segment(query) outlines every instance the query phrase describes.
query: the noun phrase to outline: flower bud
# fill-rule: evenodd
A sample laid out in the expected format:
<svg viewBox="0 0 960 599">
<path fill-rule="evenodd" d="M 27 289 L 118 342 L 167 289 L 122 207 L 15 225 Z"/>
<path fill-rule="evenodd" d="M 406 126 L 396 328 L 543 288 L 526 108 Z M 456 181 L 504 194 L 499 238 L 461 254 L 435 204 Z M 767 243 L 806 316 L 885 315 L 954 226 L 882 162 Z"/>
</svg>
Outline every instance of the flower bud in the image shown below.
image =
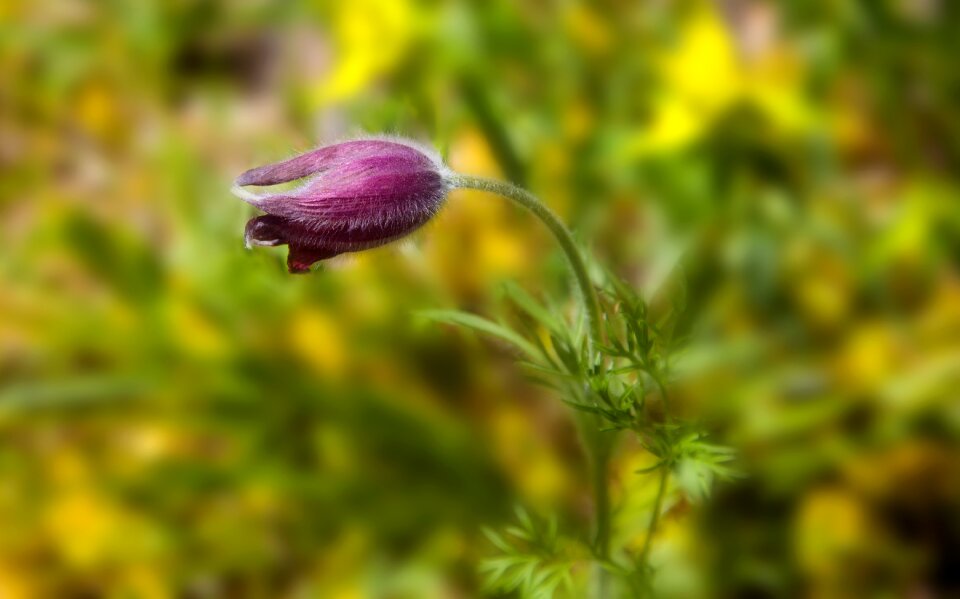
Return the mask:
<svg viewBox="0 0 960 599">
<path fill-rule="evenodd" d="M 328 145 L 284 161 L 249 170 L 238 177 L 232 190 L 234 194 L 266 213 L 248 221 L 245 232 L 245 244 L 266 246 L 289 245 L 288 268 L 291 273 L 306 273 L 313 263 L 344 253 L 373 248 L 406 236 L 430 220 L 439 210 L 450 188 L 445 168 L 437 157 L 405 141 L 388 139 L 363 139 Z M 268 186 L 300 180 L 305 179 L 303 184 L 293 190 L 262 194 L 251 193 L 245 186 Z"/>
</svg>

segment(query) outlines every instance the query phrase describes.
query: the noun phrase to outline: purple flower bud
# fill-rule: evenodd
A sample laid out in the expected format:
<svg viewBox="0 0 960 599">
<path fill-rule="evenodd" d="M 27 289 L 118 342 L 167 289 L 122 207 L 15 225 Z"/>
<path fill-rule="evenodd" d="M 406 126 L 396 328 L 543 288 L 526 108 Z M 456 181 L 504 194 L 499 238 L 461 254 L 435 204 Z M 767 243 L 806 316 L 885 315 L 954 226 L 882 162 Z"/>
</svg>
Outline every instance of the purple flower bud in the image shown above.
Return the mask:
<svg viewBox="0 0 960 599">
<path fill-rule="evenodd" d="M 234 184 L 233 193 L 266 213 L 248 221 L 245 232 L 246 245 L 289 245 L 288 268 L 291 273 L 306 273 L 313 263 L 347 252 L 354 252 L 386 244 L 410 233 L 429 221 L 439 210 L 450 188 L 446 175 L 447 171 L 438 158 L 405 141 L 385 139 L 367 139 L 344 142 L 319 148 L 282 162 L 259 167 L 243 173 Z M 244 186 L 265 186 L 305 179 L 296 189 L 260 195 L 248 191 Z"/>
</svg>

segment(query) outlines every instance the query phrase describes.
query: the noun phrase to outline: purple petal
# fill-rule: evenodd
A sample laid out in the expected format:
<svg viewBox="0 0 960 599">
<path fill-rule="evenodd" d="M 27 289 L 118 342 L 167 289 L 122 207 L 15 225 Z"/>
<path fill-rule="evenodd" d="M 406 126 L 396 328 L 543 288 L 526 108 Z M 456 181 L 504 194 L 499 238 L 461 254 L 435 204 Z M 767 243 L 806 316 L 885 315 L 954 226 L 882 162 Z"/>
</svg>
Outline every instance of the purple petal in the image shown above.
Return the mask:
<svg viewBox="0 0 960 599">
<path fill-rule="evenodd" d="M 386 156 L 392 154 L 410 156 L 418 156 L 430 163 L 430 159 L 415 149 L 400 143 L 381 140 L 356 140 L 322 147 L 281 162 L 267 165 L 249 170 L 240 175 L 235 182 L 239 186 L 255 185 L 266 186 L 289 182 L 336 168 L 352 161 L 370 156 Z"/>
<path fill-rule="evenodd" d="M 254 203 L 260 209 L 268 213 L 299 220 L 331 220 L 342 219 L 346 222 L 358 222 L 368 220 L 403 220 L 418 215 L 426 209 L 441 203 L 445 190 L 442 176 L 431 170 L 377 171 L 370 170 L 359 176 L 356 172 L 343 174 L 338 172 L 327 177 L 322 177 L 299 189 L 287 193 L 263 197 Z"/>
</svg>

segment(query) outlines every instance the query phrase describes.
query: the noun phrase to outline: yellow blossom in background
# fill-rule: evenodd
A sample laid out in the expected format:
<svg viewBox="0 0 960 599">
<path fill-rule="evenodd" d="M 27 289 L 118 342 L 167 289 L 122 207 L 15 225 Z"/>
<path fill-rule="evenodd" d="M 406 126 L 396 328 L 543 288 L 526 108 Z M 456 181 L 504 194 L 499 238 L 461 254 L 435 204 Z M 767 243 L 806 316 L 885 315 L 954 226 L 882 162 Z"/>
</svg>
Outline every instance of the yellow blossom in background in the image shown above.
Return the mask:
<svg viewBox="0 0 960 599">
<path fill-rule="evenodd" d="M 681 521 L 668 518 L 661 522 L 657 537 L 655 560 L 661 573 L 658 582 L 661 589 L 677 597 L 694 597 L 707 595 L 706 591 L 703 587 L 704 581 L 702 575 L 693 565 L 698 557 L 697 552 L 702 544 L 695 531 Z"/>
<path fill-rule="evenodd" d="M 0 24 L 8 20 L 12 22 L 14 18 L 18 17 L 23 8 L 22 9 L 23 3 L 19 0 L 11 0 L 0 5 Z"/>
<path fill-rule="evenodd" d="M 665 49 L 658 65 L 663 88 L 654 101 L 651 122 L 640 132 L 636 133 L 627 150 L 628 154 L 635 155 L 668 151 L 682 147 L 697 139 L 719 113 L 734 101 L 742 89 L 743 72 L 735 53 L 734 43 L 713 4 L 701 3 L 691 14 L 677 33 L 676 47 Z"/>
<path fill-rule="evenodd" d="M 655 465 L 657 460 L 655 456 L 648 452 L 638 448 L 634 448 L 620 457 L 614 466 L 619 485 L 614 488 L 613 500 L 618 507 L 615 516 L 618 522 L 615 528 L 628 537 L 623 540 L 626 546 L 635 551 L 640 551 L 647 539 L 647 526 L 650 520 L 651 512 L 657 493 L 657 476 L 647 476 L 640 473 Z"/>
<path fill-rule="evenodd" d="M 146 423 L 131 423 L 128 430 L 122 431 L 117 440 L 117 446 L 121 449 L 116 456 L 119 467 L 129 472 L 134 473 L 145 466 L 172 457 L 180 451 L 184 443 L 179 428 L 159 423 L 146 422 Z"/>
<path fill-rule="evenodd" d="M 740 94 L 744 70 L 729 31 L 713 3 L 700 3 L 677 32 L 677 46 L 666 50 L 659 63 L 660 72 L 665 86 L 676 99 L 685 102 L 693 109 L 708 115 L 713 114 L 730 104 Z"/>
<path fill-rule="evenodd" d="M 936 205 L 941 200 L 929 186 L 921 184 L 902 190 L 902 196 L 883 223 L 881 234 L 877 235 L 871 249 L 871 258 L 878 263 L 892 264 L 913 269 L 921 267 L 927 250 L 927 245 L 936 221 Z"/>
<path fill-rule="evenodd" d="M 777 48 L 751 66 L 744 84 L 744 98 L 759 109 L 764 116 L 779 129 L 788 135 L 802 133 L 811 129 L 821 117 L 804 96 L 803 83 L 804 72 L 801 63 L 794 55 L 784 48 Z"/>
<path fill-rule="evenodd" d="M 291 346 L 306 365 L 318 372 L 335 377 L 343 373 L 346 364 L 345 341 L 339 324 L 327 313 L 310 309 L 303 309 L 292 315 L 288 322 L 288 336 Z"/>
<path fill-rule="evenodd" d="M 568 176 L 573 158 L 571 148 L 577 140 L 551 141 L 535 148 L 535 155 L 531 177 L 534 187 L 540 195 L 561 218 L 568 217 L 572 200 Z M 579 129 L 576 131 L 567 131 L 567 135 L 578 136 L 586 131 L 578 128 L 590 126 L 586 123 L 591 117 L 580 110 L 573 108 L 564 123 L 570 123 L 570 127 Z"/>
<path fill-rule="evenodd" d="M 595 127 L 597 116 L 588 103 L 582 100 L 578 100 L 571 103 L 564 113 L 562 122 L 564 134 L 568 143 L 575 143 L 581 141 L 588 136 Z M 551 147 L 561 151 L 567 148 L 558 148 L 551 143 Z M 558 172 L 567 172 L 561 171 L 558 168 Z"/>
<path fill-rule="evenodd" d="M 18 568 L 11 565 L 0 563 L 0 599 L 32 599 L 40 596 L 34 589 L 28 577 L 24 575 L 23 568 Z"/>
<path fill-rule="evenodd" d="M 89 464 L 84 455 L 70 447 L 59 447 L 48 455 L 44 463 L 46 475 L 56 483 L 64 485 L 71 485 L 88 481 L 90 474 Z"/>
<path fill-rule="evenodd" d="M 823 489 L 813 492 L 805 498 L 796 516 L 794 525 L 793 548 L 801 565 L 807 572 L 828 583 L 838 580 L 870 551 L 874 538 L 873 524 L 868 510 L 859 498 L 842 489 Z"/>
<path fill-rule="evenodd" d="M 865 324 L 851 332 L 836 364 L 837 374 L 842 384 L 856 391 L 864 391 L 875 390 L 896 373 L 898 365 L 898 353 L 897 340 L 891 331 L 880 324 Z"/>
<path fill-rule="evenodd" d="M 515 234 L 493 227 L 479 235 L 477 259 L 483 272 L 490 273 L 494 275 L 502 276 L 517 272 L 526 262 L 525 247 Z"/>
<path fill-rule="evenodd" d="M 44 523 L 47 534 L 65 561 L 75 568 L 84 569 L 101 566 L 124 553 L 124 541 L 131 532 L 121 511 L 107 498 L 92 490 L 81 488 L 67 491 L 55 498 L 45 511 Z"/>
<path fill-rule="evenodd" d="M 634 140 L 628 145 L 628 152 L 633 155 L 640 155 L 674 150 L 683 147 L 700 137 L 707 124 L 702 114 L 692 107 L 669 96 L 663 96 L 656 98 L 653 109 L 653 120 L 643 132 L 634 136 Z"/>
<path fill-rule="evenodd" d="M 122 121 L 119 117 L 121 108 L 115 93 L 105 82 L 94 79 L 84 84 L 76 95 L 75 102 L 76 117 L 79 124 L 88 134 L 99 140 L 108 141 L 123 131 Z"/>
<path fill-rule="evenodd" d="M 214 359 L 222 357 L 229 351 L 228 341 L 213 322 L 187 298 L 182 298 L 169 306 L 169 316 L 172 330 L 179 332 L 177 339 L 184 350 L 198 357 L 206 359 Z"/>
<path fill-rule="evenodd" d="M 421 16 L 412 0 L 352 0 L 348 2 L 336 2 L 332 4 L 333 16 L 330 24 L 334 45 L 334 63 L 328 76 L 313 89 L 314 103 L 321 105 L 344 101 L 357 94 L 404 59 L 420 25 Z"/>
<path fill-rule="evenodd" d="M 444 273 L 455 288 L 473 291 L 497 279 L 518 275 L 529 265 L 530 255 L 529 242 L 509 223 L 526 215 L 517 216 L 517 208 L 505 200 L 486 193 L 470 190 L 457 190 L 451 194 L 436 223 L 429 227 L 427 256 L 431 263 Z M 451 168 L 460 172 L 492 177 L 498 177 L 498 167 L 490 149 L 480 134 L 475 131 L 465 131 L 452 144 L 449 160 Z"/>
<path fill-rule="evenodd" d="M 370 596 L 368 594 L 363 592 L 363 588 L 361 583 L 357 582 L 355 583 L 349 583 L 342 585 L 331 593 L 334 593 L 330 595 L 331 599 L 363 599 Z"/>
<path fill-rule="evenodd" d="M 685 147 L 701 138 L 717 118 L 739 101 L 757 108 L 773 123 L 786 132 L 795 132 L 811 124 L 812 113 L 802 95 L 802 71 L 799 64 L 784 48 L 776 47 L 748 62 L 714 3 L 698 2 L 677 33 L 675 45 L 664 49 L 657 64 L 662 88 L 653 98 L 651 119 L 641 130 L 634 133 L 625 150 L 627 157 L 670 152 Z"/>
<path fill-rule="evenodd" d="M 569 487 L 570 483 L 569 473 L 560 457 L 544 438 L 538 434 L 528 416 L 521 409 L 505 406 L 496 412 L 492 424 L 493 444 L 506 471 L 518 486 L 522 495 L 533 504 L 539 506 L 549 506 L 558 500 Z"/>
</svg>

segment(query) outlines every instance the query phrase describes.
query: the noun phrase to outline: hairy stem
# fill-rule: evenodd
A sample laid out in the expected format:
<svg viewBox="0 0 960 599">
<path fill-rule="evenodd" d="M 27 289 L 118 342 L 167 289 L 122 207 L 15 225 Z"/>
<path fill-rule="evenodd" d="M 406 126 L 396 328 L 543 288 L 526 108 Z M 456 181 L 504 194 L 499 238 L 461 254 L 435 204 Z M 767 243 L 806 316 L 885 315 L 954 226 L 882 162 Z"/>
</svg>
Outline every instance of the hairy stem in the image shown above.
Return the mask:
<svg viewBox="0 0 960 599">
<path fill-rule="evenodd" d="M 558 216 L 531 193 L 510 183 L 486 178 L 455 174 L 450 181 L 453 186 L 493 193 L 514 201 L 532 213 L 544 223 L 558 241 L 567 258 L 574 276 L 587 320 L 591 353 L 603 342 L 600 304 L 585 262 L 570 232 Z M 609 555 L 611 514 L 608 484 L 608 468 L 613 436 L 601 432 L 599 419 L 596 415 L 577 412 L 575 418 L 590 461 L 596 523 L 594 550 L 601 559 L 607 559 Z M 602 592 L 605 577 L 601 571 L 600 582 Z"/>
<path fill-rule="evenodd" d="M 486 178 L 466 175 L 454 175 L 450 182 L 456 187 L 484 191 L 496 194 L 514 201 L 530 211 L 542 221 L 556 238 L 570 263 L 587 317 L 591 344 L 596 348 L 602 341 L 602 326 L 600 305 L 585 262 L 570 232 L 558 216 L 535 196 L 529 192 L 510 183 Z"/>
</svg>

